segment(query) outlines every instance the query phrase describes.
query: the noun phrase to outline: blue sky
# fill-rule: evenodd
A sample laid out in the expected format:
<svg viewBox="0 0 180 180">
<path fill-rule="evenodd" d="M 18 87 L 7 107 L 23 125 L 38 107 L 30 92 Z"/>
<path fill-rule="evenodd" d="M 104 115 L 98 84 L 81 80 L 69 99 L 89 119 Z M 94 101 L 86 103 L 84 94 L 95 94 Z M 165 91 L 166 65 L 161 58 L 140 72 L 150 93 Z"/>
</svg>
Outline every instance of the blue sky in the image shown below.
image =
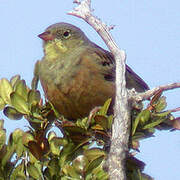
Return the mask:
<svg viewBox="0 0 180 180">
<path fill-rule="evenodd" d="M 112 33 L 118 45 L 127 52 L 127 64 L 147 82 L 151 88 L 161 85 L 170 83 L 180 81 L 180 6 L 180 0 L 171 1 L 167 0 L 137 0 L 113 0 L 109 1 L 99 0 L 92 0 L 92 4 L 95 14 L 105 22 L 110 25 L 116 25 Z M 81 28 L 91 40 L 95 42 L 102 47 L 107 48 L 96 32 L 86 23 L 82 20 L 72 16 L 67 15 L 66 12 L 71 10 L 75 6 L 71 0 L 61 1 L 63 0 L 53 0 L 49 1 L 37 0 L 26 1 L 20 0 L 0 0 L 0 17 L 1 27 L 0 31 L 1 37 L 0 50 L 1 48 L 0 59 L 0 78 L 4 77 L 9 78 L 16 74 L 20 74 L 26 81 L 29 86 L 33 75 L 33 70 L 36 60 L 41 59 L 43 55 L 41 40 L 36 35 L 42 33 L 47 26 L 57 22 L 66 22 L 71 23 Z M 148 139 L 141 142 L 141 153 L 137 156 L 147 164 L 145 171 L 157 180 L 179 180 L 180 162 L 180 131 L 172 132 L 158 131 L 155 138 Z M 175 108 L 180 106 L 180 90 L 174 90 L 166 93 L 168 104 L 169 109 Z M 16 127 L 24 128 L 25 124 L 23 120 L 19 121 L 10 121 L 5 118 L 5 126 L 8 132 L 12 132 Z M 175 113 L 174 116 L 180 116 L 180 113 Z M 1 112 L 0 118 L 4 118 Z"/>
</svg>

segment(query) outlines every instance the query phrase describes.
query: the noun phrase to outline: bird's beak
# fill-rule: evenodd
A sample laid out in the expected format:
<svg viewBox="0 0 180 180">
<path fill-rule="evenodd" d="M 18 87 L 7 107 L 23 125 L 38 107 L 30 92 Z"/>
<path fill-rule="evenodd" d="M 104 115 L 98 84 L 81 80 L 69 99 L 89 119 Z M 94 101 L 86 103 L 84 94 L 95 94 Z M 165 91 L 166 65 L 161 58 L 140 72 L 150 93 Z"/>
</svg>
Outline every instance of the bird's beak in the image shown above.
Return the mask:
<svg viewBox="0 0 180 180">
<path fill-rule="evenodd" d="M 45 41 L 52 40 L 54 39 L 54 37 L 49 31 L 45 31 L 47 32 L 44 32 L 38 35 L 38 37 Z"/>
</svg>

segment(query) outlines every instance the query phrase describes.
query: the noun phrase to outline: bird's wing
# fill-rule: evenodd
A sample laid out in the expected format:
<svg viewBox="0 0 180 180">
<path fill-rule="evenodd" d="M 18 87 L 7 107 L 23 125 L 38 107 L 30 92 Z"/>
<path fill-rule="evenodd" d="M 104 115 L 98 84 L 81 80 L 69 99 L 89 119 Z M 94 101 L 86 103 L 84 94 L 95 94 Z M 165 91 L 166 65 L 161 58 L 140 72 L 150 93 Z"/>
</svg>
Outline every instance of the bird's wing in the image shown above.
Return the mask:
<svg viewBox="0 0 180 180">
<path fill-rule="evenodd" d="M 92 50 L 91 48 L 92 53 L 96 58 L 98 64 L 100 64 L 101 68 L 101 73 L 103 73 L 105 80 L 110 81 L 115 81 L 115 61 L 113 56 L 110 52 L 103 49 L 97 45 L 93 43 Z"/>
<path fill-rule="evenodd" d="M 115 81 L 115 61 L 114 57 L 112 53 L 103 49 L 97 45 L 93 43 L 92 54 L 95 53 L 98 58 L 98 62 L 102 65 L 102 72 L 104 75 L 105 80 L 110 81 Z M 136 88 L 134 89 L 138 92 L 143 92 L 149 89 L 148 85 L 144 82 L 144 80 L 137 75 L 127 64 L 126 67 L 126 85 L 128 89 Z"/>
<path fill-rule="evenodd" d="M 131 89 L 133 88 L 137 89 L 135 90 L 139 92 L 143 92 L 150 89 L 149 88 L 149 87 L 142 78 L 137 75 L 127 64 L 126 67 L 126 76 L 127 88 Z M 136 84 L 139 86 L 134 86 Z M 129 88 L 128 86 L 129 84 Z"/>
</svg>

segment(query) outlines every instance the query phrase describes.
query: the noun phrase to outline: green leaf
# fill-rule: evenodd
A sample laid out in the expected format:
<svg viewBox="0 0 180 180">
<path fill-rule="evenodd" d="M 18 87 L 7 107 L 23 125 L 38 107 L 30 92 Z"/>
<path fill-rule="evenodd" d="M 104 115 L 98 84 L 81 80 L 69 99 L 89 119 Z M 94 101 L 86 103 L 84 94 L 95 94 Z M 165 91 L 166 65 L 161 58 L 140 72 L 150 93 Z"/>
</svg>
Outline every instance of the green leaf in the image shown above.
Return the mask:
<svg viewBox="0 0 180 180">
<path fill-rule="evenodd" d="M 99 115 L 106 115 L 107 113 L 112 100 L 110 97 L 104 104 L 100 110 L 99 111 Z"/>
<path fill-rule="evenodd" d="M 76 124 L 77 126 L 83 128 L 83 129 L 87 129 L 89 127 L 89 123 L 86 122 L 88 122 L 88 118 L 86 117 L 82 119 L 77 119 Z"/>
<path fill-rule="evenodd" d="M 20 157 L 22 154 L 24 150 L 24 146 L 22 142 L 22 138 L 24 134 L 24 132 L 20 129 L 15 129 L 13 133 L 12 132 L 12 136 L 13 142 L 16 146 L 15 150 L 17 154 L 17 157 Z"/>
<path fill-rule="evenodd" d="M 51 150 L 54 155 L 59 155 L 60 153 L 60 146 L 64 145 L 68 143 L 65 139 L 57 137 L 54 137 L 50 142 L 50 148 Z"/>
<path fill-rule="evenodd" d="M 4 145 L 6 141 L 6 131 L 2 129 L 0 131 L 0 151 Z"/>
<path fill-rule="evenodd" d="M 151 115 L 149 110 L 147 109 L 146 109 L 142 111 L 137 115 L 136 119 L 132 122 L 132 135 L 134 135 L 138 126 L 139 123 L 143 124 L 147 122 L 148 122 L 149 118 L 150 120 L 150 115 Z"/>
<path fill-rule="evenodd" d="M 24 132 L 22 137 L 23 143 L 27 148 L 29 141 L 34 141 L 34 139 L 33 135 L 27 132 L 26 133 Z"/>
<path fill-rule="evenodd" d="M 30 90 L 28 94 L 28 104 L 30 105 L 35 103 L 39 103 L 40 99 L 41 99 L 40 92 L 37 90 Z"/>
<path fill-rule="evenodd" d="M 10 96 L 12 104 L 16 109 L 18 111 L 23 114 L 29 114 L 30 112 L 29 113 L 28 105 L 24 98 L 18 94 L 14 92 L 13 93 L 12 92 Z"/>
<path fill-rule="evenodd" d="M 38 161 L 37 160 L 34 164 L 34 165 L 37 169 L 39 172 L 39 174 L 41 178 L 39 179 L 43 179 L 43 177 L 42 170 L 43 166 L 42 162 Z"/>
<path fill-rule="evenodd" d="M 49 161 L 48 166 L 48 167 L 51 177 L 53 177 L 53 176 L 58 174 L 59 172 L 60 174 L 60 169 L 58 161 L 58 159 L 54 158 L 53 158 Z"/>
<path fill-rule="evenodd" d="M 164 117 L 170 114 L 172 112 L 170 111 L 165 111 L 163 112 L 157 113 L 153 113 L 153 116 L 162 117 Z"/>
<path fill-rule="evenodd" d="M 30 176 L 36 179 L 38 179 L 42 176 L 41 175 L 39 172 L 38 168 L 34 166 L 35 165 L 29 162 L 27 166 L 27 169 Z"/>
<path fill-rule="evenodd" d="M 8 145 L 6 153 L 3 157 L 1 161 L 2 166 L 5 166 L 8 161 L 10 161 L 10 160 L 13 155 L 15 150 L 15 146 L 9 145 Z"/>
<path fill-rule="evenodd" d="M 155 106 L 156 112 L 160 112 L 165 109 L 167 105 L 166 101 L 166 97 L 165 96 L 161 96 L 163 97 L 160 97 L 156 105 Z"/>
<path fill-rule="evenodd" d="M 3 112 L 9 119 L 14 120 L 19 120 L 24 116 L 14 108 L 9 106 L 8 106 L 6 107 L 5 108 Z"/>
<path fill-rule="evenodd" d="M 3 110 L 6 104 L 2 98 L 0 96 L 0 111 Z"/>
<path fill-rule="evenodd" d="M 87 166 L 89 162 L 87 158 L 85 156 L 81 155 L 80 155 L 75 159 L 74 159 L 72 164 L 74 168 L 78 173 L 83 174 L 84 170 L 85 172 L 85 167 Z"/>
<path fill-rule="evenodd" d="M 102 129 L 106 129 L 104 130 L 108 129 L 108 125 L 109 125 L 107 117 L 106 117 L 103 115 L 95 115 L 94 119 L 96 123 L 100 125 L 102 127 L 104 128 Z"/>
<path fill-rule="evenodd" d="M 138 115 L 134 121 L 132 123 L 132 136 L 135 134 L 137 127 L 140 121 L 140 115 L 138 113 Z"/>
<path fill-rule="evenodd" d="M 27 83 L 23 80 L 19 80 L 16 85 L 15 89 L 15 93 L 19 95 L 24 98 L 24 100 L 28 101 L 27 100 L 28 90 L 26 84 Z"/>
<path fill-rule="evenodd" d="M 106 154 L 102 149 L 98 148 L 91 148 L 93 149 L 88 149 L 84 151 L 85 158 L 86 156 L 88 160 L 91 161 L 98 158 L 98 157 L 105 156 L 106 156 Z"/>
<path fill-rule="evenodd" d="M 110 129 L 112 127 L 113 119 L 114 118 L 113 115 L 110 115 L 108 118 L 108 129 Z"/>
<path fill-rule="evenodd" d="M 132 140 L 139 140 L 145 138 L 146 135 L 142 132 L 134 132 L 136 133 L 132 136 Z"/>
<path fill-rule="evenodd" d="M 14 168 L 12 173 L 10 177 L 11 180 L 26 180 L 26 177 L 24 173 L 24 166 L 22 163 L 18 165 Z"/>
<path fill-rule="evenodd" d="M 151 116 L 151 112 L 147 109 L 146 109 L 142 111 L 141 112 L 139 115 L 141 125 L 142 124 L 144 124 L 148 122 Z"/>
<path fill-rule="evenodd" d="M 20 140 L 18 139 L 22 139 L 23 134 L 24 136 L 24 131 L 20 129 L 15 129 L 13 133 L 12 134 L 13 142 L 16 143 Z"/>
<path fill-rule="evenodd" d="M 70 165 L 65 165 L 67 166 L 64 166 L 62 170 L 65 175 L 68 175 L 65 177 L 60 179 L 66 180 L 70 180 L 68 179 L 75 180 L 79 180 L 80 179 L 80 175 L 76 172 L 75 168 Z"/>
<path fill-rule="evenodd" d="M 103 166 L 98 166 L 97 168 L 93 169 L 92 173 L 90 174 L 92 175 L 93 179 L 104 180 L 108 180 L 109 178 L 107 177 L 109 177 L 107 173 L 107 172 L 104 171 L 102 167 Z M 91 180 L 92 178 L 88 179 Z M 90 175 L 89 173 L 88 175 Z M 88 177 L 87 175 L 86 177 Z"/>
<path fill-rule="evenodd" d="M 51 106 L 51 110 L 52 109 L 54 113 L 57 118 L 61 117 L 61 116 L 57 110 L 55 108 L 50 101 L 47 103 Z"/>
<path fill-rule="evenodd" d="M 54 131 L 50 131 L 48 134 L 48 141 L 50 142 L 53 138 L 57 137 L 56 133 Z"/>
<path fill-rule="evenodd" d="M 67 160 L 68 162 L 69 158 L 68 160 L 69 155 L 73 156 L 71 155 L 76 152 L 73 150 L 75 149 L 75 145 L 72 143 L 68 143 L 68 145 L 64 146 L 65 147 L 61 150 L 60 155 L 59 163 L 62 168 Z"/>
<path fill-rule="evenodd" d="M 17 75 L 13 76 L 10 80 L 10 84 L 11 82 L 12 87 L 14 87 L 16 83 L 20 80 L 20 75 Z"/>
<path fill-rule="evenodd" d="M 86 170 L 86 173 L 89 174 L 90 173 L 101 164 L 104 159 L 104 156 L 101 156 L 97 158 L 90 162 Z"/>
<path fill-rule="evenodd" d="M 164 118 L 160 118 L 155 121 L 144 126 L 142 129 L 149 129 L 153 128 L 161 123 L 167 119 Z"/>
<path fill-rule="evenodd" d="M 33 116 L 36 116 L 34 119 L 33 117 L 31 119 L 29 119 L 29 122 L 36 123 L 37 126 L 41 123 L 42 123 L 43 120 L 42 117 L 40 115 L 38 116 L 38 114 L 35 114 L 33 113 Z M 35 127 L 33 126 L 33 128 Z M 31 124 L 32 127 L 32 124 Z M 36 125 L 34 124 L 34 125 Z M 37 118 L 36 118 L 37 117 Z"/>
<path fill-rule="evenodd" d="M 22 156 L 22 155 L 25 149 L 23 148 L 25 148 L 22 142 L 22 137 L 21 140 L 20 138 L 16 144 L 16 148 L 15 151 L 18 159 L 19 158 Z"/>
<path fill-rule="evenodd" d="M 11 104 L 10 95 L 13 91 L 13 89 L 10 83 L 7 79 L 4 78 L 0 80 L 0 96 L 4 101 L 6 104 Z"/>
</svg>

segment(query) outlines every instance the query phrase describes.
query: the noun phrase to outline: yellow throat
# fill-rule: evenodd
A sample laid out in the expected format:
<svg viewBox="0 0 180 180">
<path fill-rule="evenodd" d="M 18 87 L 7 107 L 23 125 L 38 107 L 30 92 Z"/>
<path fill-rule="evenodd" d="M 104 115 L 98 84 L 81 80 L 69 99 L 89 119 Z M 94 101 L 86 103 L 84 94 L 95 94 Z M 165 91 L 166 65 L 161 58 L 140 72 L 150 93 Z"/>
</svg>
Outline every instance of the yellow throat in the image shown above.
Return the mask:
<svg viewBox="0 0 180 180">
<path fill-rule="evenodd" d="M 58 40 L 54 39 L 56 40 L 51 41 L 46 44 L 45 43 L 44 51 L 47 58 L 48 59 L 56 59 L 59 55 L 60 51 L 61 53 L 65 53 L 68 49 L 62 42 L 63 41 Z"/>
</svg>

